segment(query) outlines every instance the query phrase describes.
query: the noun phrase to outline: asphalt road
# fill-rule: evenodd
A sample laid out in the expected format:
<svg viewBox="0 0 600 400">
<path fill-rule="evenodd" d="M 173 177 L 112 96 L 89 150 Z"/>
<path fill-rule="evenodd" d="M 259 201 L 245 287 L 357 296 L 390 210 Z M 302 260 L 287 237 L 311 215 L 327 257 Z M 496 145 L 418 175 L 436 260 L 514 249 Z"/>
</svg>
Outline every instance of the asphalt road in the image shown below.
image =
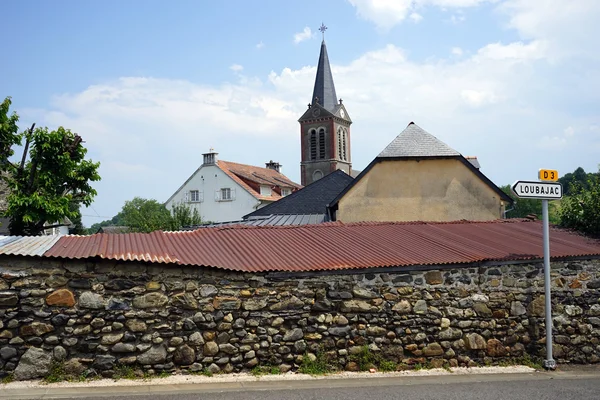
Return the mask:
<svg viewBox="0 0 600 400">
<path fill-rule="evenodd" d="M 103 400 L 109 399 L 128 400 L 278 400 L 286 399 L 295 400 L 327 399 L 336 400 L 361 400 L 370 399 L 385 400 L 398 399 L 423 400 L 427 399 L 460 400 L 499 400 L 522 399 L 541 400 L 546 399 L 575 400 L 600 399 L 600 373 L 596 371 L 574 371 L 561 373 L 504 374 L 488 375 L 471 375 L 358 379 L 325 379 L 310 381 L 286 381 L 207 384 L 197 385 L 173 385 L 113 388 L 87 388 L 68 391 L 56 389 L 48 390 L 43 392 L 23 391 L 8 393 L 0 393 L 0 399 L 39 399 L 80 398 Z"/>
</svg>

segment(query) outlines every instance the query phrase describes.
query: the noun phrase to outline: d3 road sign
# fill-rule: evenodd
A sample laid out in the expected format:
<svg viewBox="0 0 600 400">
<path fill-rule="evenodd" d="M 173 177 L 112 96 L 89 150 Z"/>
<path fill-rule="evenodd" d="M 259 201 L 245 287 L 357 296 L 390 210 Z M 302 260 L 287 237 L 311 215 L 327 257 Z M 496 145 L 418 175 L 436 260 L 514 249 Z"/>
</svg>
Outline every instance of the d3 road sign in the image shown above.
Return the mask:
<svg viewBox="0 0 600 400">
<path fill-rule="evenodd" d="M 518 181 L 513 184 L 512 189 L 515 194 L 520 198 L 524 198 L 552 200 L 561 199 L 563 195 L 562 187 L 561 183 L 555 182 L 547 182 L 525 181 Z"/>
</svg>

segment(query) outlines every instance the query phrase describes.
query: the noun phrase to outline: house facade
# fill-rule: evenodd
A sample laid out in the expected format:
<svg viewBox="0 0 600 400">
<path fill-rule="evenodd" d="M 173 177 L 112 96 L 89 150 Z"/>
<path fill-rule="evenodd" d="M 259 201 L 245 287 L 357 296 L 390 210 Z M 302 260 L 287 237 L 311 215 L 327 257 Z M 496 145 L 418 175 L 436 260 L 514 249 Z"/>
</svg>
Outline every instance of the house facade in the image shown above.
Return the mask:
<svg viewBox="0 0 600 400">
<path fill-rule="evenodd" d="M 411 122 L 406 129 L 379 154 L 360 175 L 349 184 L 330 205 L 330 210 L 336 220 L 344 222 L 375 221 L 455 221 L 460 220 L 485 221 L 503 218 L 505 207 L 513 201 L 481 172 L 476 158 L 465 159 L 461 154 Z"/>
<path fill-rule="evenodd" d="M 174 205 L 182 203 L 197 211 L 204 222 L 221 222 L 241 220 L 243 216 L 284 197 L 299 189 L 300 185 L 296 184 L 280 172 L 280 165 L 272 161 L 266 164 L 265 168 L 219 160 L 216 152 L 203 153 L 203 163 L 165 203 L 167 209 L 172 209 Z"/>
</svg>

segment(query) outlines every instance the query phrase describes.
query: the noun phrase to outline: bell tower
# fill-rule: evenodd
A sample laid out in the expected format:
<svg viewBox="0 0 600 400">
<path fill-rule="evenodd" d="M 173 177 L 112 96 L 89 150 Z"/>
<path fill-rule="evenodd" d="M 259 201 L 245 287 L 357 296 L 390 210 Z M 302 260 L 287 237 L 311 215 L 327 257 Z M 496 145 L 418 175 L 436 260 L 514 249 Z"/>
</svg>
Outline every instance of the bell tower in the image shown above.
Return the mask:
<svg viewBox="0 0 600 400">
<path fill-rule="evenodd" d="M 352 171 L 350 145 L 350 126 L 352 122 L 341 99 L 337 98 L 324 37 L 326 26 L 322 24 L 319 29 L 323 35 L 315 82 L 311 101 L 308 105 L 308 109 L 299 120 L 301 133 L 301 184 L 305 186 L 338 169 L 342 170 L 350 175 Z"/>
</svg>

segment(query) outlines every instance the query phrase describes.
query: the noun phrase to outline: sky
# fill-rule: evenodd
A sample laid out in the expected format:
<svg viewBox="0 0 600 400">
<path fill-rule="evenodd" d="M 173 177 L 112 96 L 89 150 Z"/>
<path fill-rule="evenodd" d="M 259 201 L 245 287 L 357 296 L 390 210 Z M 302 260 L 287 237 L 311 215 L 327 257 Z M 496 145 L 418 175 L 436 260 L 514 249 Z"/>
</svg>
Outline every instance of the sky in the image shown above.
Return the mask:
<svg viewBox="0 0 600 400">
<path fill-rule="evenodd" d="M 478 156 L 482 172 L 498 185 L 510 184 L 517 180 L 536 179 L 538 168 L 557 169 L 561 175 L 582 166 L 586 171 L 597 171 L 600 158 L 600 0 L 313 0 L 291 1 L 269 0 L 178 1 L 130 0 L 79 1 L 5 0 L 2 5 L 4 39 L 0 67 L 0 97 L 11 96 L 23 130 L 31 125 L 68 128 L 82 136 L 90 159 L 100 162 L 101 181 L 94 184 L 98 194 L 92 206 L 82 210 L 85 226 L 113 217 L 127 201 L 137 196 L 165 202 L 202 163 L 202 154 L 214 147 L 220 159 L 260 166 L 271 160 L 280 162 L 287 177 L 300 182 L 300 129 L 297 121 L 310 103 L 322 37 L 318 29 L 322 22 L 328 27 L 325 37 L 337 92 L 353 121 L 351 132 L 353 169 L 362 169 L 412 121 L 466 156 Z"/>
</svg>

